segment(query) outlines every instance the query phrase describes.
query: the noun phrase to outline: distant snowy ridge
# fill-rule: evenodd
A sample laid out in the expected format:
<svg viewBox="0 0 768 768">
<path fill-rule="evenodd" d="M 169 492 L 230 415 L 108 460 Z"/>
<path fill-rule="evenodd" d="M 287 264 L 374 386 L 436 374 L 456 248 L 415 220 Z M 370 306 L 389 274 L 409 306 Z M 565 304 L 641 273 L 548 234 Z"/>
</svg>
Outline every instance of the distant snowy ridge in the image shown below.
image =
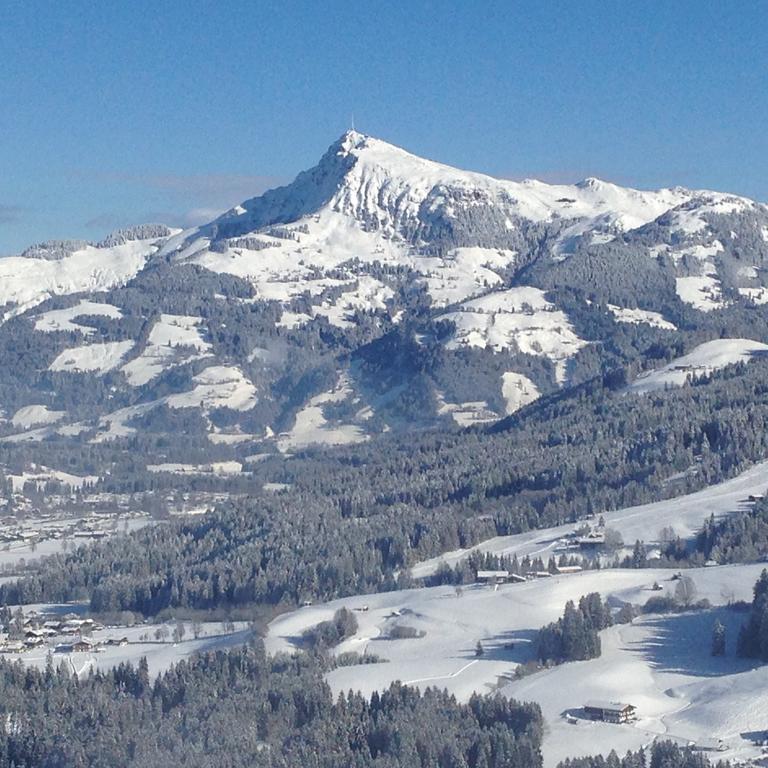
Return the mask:
<svg viewBox="0 0 768 768">
<path fill-rule="evenodd" d="M 157 251 L 163 238 L 154 236 L 143 240 L 126 240 L 119 237 L 114 245 L 93 245 L 79 242 L 71 251 L 65 249 L 57 253 L 54 259 L 46 260 L 26 252 L 20 256 L 0 258 L 0 321 L 30 309 L 51 296 L 103 291 L 126 283 L 142 269 L 151 255 Z M 7 305 L 10 309 L 2 315 L 2 305 Z M 172 232 L 165 227 L 162 231 Z"/>
</svg>

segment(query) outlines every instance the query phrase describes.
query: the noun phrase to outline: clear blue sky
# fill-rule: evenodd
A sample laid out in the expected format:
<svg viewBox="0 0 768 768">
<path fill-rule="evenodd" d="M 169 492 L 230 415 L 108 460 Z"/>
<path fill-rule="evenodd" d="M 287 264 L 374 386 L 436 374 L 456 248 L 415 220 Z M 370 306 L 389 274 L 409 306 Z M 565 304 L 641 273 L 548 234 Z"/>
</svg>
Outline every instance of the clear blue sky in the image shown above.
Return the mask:
<svg viewBox="0 0 768 768">
<path fill-rule="evenodd" d="M 306 168 L 347 128 L 353 111 L 358 129 L 442 162 L 498 175 L 572 181 L 591 175 L 644 188 L 678 184 L 723 189 L 768 201 L 768 2 L 647 2 L 349 2 L 248 2 L 233 4 L 164 0 L 37 2 L 33 0 L 5 0 L 0 7 L 0 254 L 16 251 L 29 243 L 53 237 L 97 238 L 116 226 L 161 219 L 173 224 L 194 223 Z"/>
</svg>

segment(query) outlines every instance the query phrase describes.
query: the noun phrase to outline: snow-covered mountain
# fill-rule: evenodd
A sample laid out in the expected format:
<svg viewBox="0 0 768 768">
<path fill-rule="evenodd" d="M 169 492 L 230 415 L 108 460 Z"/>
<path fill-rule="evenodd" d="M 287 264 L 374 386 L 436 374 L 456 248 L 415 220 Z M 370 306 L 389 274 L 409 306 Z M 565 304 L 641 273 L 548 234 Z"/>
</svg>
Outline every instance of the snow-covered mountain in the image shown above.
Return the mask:
<svg viewBox="0 0 768 768">
<path fill-rule="evenodd" d="M 328 150 L 316 167 L 299 175 L 293 183 L 242 203 L 209 224 L 172 239 L 164 250 L 179 259 L 191 260 L 210 269 L 246 277 L 264 298 L 289 298 L 307 285 L 319 289 L 325 285 L 316 272 L 336 269 L 353 259 L 363 264 L 404 265 L 426 278 L 434 304 L 454 303 L 483 292 L 486 282 L 497 283 L 500 272 L 526 265 L 533 255 L 547 254 L 552 260 L 565 260 L 580 244 L 605 244 L 663 217 L 671 243 L 659 242 L 658 247 L 690 241 L 699 247 L 694 256 L 703 262 L 719 250 L 717 244 L 707 242 L 708 220 L 720 214 L 752 213 L 765 219 L 765 207 L 735 196 L 677 188 L 644 193 L 591 178 L 574 185 L 551 185 L 531 180 L 512 182 L 454 169 L 412 155 L 382 141 L 350 131 Z M 674 258 L 683 258 L 685 250 L 669 248 Z M 254 258 L 253 252 L 280 248 Z"/>
<path fill-rule="evenodd" d="M 64 241 L 44 244 L 0 261 L 0 357 L 20 361 L 0 375 L 0 407 L 8 419 L 0 427 L 0 441 L 71 440 L 102 442 L 192 425 L 225 451 L 296 450 L 311 444 L 365 440 L 383 431 L 452 423 L 463 425 L 499 418 L 560 387 L 579 382 L 622 364 L 647 368 L 646 349 L 671 360 L 687 344 L 723 335 L 765 341 L 762 304 L 768 303 L 768 207 L 730 194 L 677 188 L 643 192 L 591 178 L 572 186 L 502 180 L 425 160 L 375 138 L 349 131 L 330 147 L 317 164 L 290 184 L 246 201 L 206 225 L 182 232 L 155 225 L 122 231 L 97 244 Z M 57 419 L 31 423 L 25 413 L 57 414 Z"/>
</svg>

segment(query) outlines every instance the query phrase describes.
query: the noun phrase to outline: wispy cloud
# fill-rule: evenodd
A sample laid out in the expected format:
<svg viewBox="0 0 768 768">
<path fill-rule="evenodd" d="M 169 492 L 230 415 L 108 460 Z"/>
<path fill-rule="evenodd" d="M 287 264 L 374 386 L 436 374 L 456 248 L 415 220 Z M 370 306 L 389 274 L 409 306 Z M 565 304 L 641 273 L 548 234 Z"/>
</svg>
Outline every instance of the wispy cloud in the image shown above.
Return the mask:
<svg viewBox="0 0 768 768">
<path fill-rule="evenodd" d="M 22 218 L 24 211 L 20 206 L 0 204 L 0 224 L 5 224 L 16 223 Z"/>
<path fill-rule="evenodd" d="M 123 180 L 162 190 L 166 190 L 203 201 L 215 199 L 229 201 L 224 205 L 231 205 L 247 198 L 259 195 L 268 189 L 283 182 L 280 178 L 262 175 L 236 174 L 199 174 L 193 175 L 163 174 L 157 175 L 156 174 L 126 176 Z"/>
<path fill-rule="evenodd" d="M 177 227 L 188 228 L 206 223 L 243 200 L 259 195 L 268 189 L 286 182 L 283 178 L 250 174 L 163 174 L 81 170 L 74 173 L 78 178 L 110 186 L 131 185 L 160 192 L 160 203 L 164 207 L 148 211 L 138 217 L 141 223 L 157 222 Z M 83 224 L 88 229 L 98 230 L 115 229 L 138 223 L 135 216 L 128 217 L 123 213 L 104 211 L 92 217 Z M 158 195 L 153 196 L 157 202 Z"/>
<path fill-rule="evenodd" d="M 215 208 L 225 208 L 250 197 L 257 196 L 270 188 L 285 182 L 285 178 L 255 174 L 212 174 L 134 173 L 81 169 L 72 174 L 78 178 L 109 184 L 131 184 L 150 189 L 166 191 L 178 197 L 199 201 L 200 205 L 207 205 L 212 201 L 216 201 Z"/>
</svg>

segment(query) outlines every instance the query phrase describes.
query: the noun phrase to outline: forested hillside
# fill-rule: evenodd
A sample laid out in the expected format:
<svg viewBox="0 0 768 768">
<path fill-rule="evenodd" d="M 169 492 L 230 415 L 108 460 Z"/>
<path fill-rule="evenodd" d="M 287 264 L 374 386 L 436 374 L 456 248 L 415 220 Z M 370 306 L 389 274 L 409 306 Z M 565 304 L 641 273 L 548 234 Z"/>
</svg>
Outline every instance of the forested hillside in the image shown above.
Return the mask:
<svg viewBox="0 0 768 768">
<path fill-rule="evenodd" d="M 677 188 L 645 192 L 590 179 L 570 185 L 504 181 L 439 165 L 352 130 L 333 143 L 317 164 L 289 184 L 251 199 L 205 225 L 182 231 L 156 225 L 120 230 L 98 242 L 56 240 L 38 244 L 0 264 L 0 473 L 22 475 L 34 462 L 55 471 L 97 477 L 97 490 L 141 492 L 175 484 L 220 489 L 216 463 L 231 462 L 228 480 L 246 491 L 252 456 L 295 456 L 314 446 L 356 445 L 429 429 L 444 431 L 491 423 L 547 396 L 607 375 L 627 378 L 673 361 L 706 341 L 725 339 L 753 346 L 768 343 L 766 265 L 768 261 L 768 208 L 735 195 Z"/>
<path fill-rule="evenodd" d="M 145 666 L 122 665 L 108 672 L 77 679 L 64 663 L 56 669 L 52 663 L 42 672 L 0 660 L 0 711 L 4 716 L 0 734 L 0 767 L 149 768 L 164 764 L 205 768 L 237 766 L 280 768 L 335 768 L 341 765 L 362 768 L 538 768 L 541 764 L 542 719 L 538 706 L 499 698 L 473 697 L 466 705 L 435 689 L 421 693 L 398 684 L 369 700 L 351 693 L 335 701 L 312 660 L 303 657 L 267 659 L 260 643 L 242 650 L 207 654 L 179 664 L 155 681 L 150 680 Z"/>
<path fill-rule="evenodd" d="M 734 366 L 692 385 L 633 398 L 613 389 L 611 382 L 597 380 L 568 393 L 555 396 L 490 429 L 435 435 L 428 433 L 404 443 L 395 438 L 372 445 L 308 455 L 274 469 L 266 461 L 257 471 L 293 486 L 283 493 L 224 503 L 212 514 L 124 535 L 48 560 L 39 572 L 19 583 L 0 586 L 0 603 L 91 598 L 95 610 L 131 609 L 151 615 L 169 606 L 204 608 L 297 602 L 408 585 L 407 567 L 413 562 L 490 537 L 575 520 L 579 516 L 661 498 L 715 483 L 768 455 L 766 361 L 756 360 L 746 366 Z"/>
</svg>

